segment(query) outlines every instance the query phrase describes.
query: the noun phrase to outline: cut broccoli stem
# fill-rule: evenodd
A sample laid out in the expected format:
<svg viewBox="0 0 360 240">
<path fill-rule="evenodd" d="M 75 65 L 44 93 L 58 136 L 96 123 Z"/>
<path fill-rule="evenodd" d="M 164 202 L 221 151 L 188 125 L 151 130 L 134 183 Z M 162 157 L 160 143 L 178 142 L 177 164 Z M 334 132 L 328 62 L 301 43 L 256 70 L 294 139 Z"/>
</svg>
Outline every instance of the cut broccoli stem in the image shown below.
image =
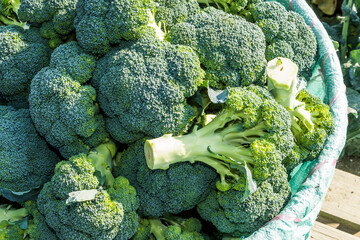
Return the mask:
<svg viewBox="0 0 360 240">
<path fill-rule="evenodd" d="M 6 25 L 11 25 L 18 26 L 24 29 L 25 30 L 29 29 L 29 25 L 28 27 L 27 23 L 20 22 L 15 20 L 8 17 L 6 17 L 0 13 L 0 21 L 4 23 Z"/>
<path fill-rule="evenodd" d="M 151 232 L 155 237 L 156 240 L 165 240 L 165 234 L 166 226 L 164 226 L 160 219 L 149 219 L 150 227 L 151 228 Z"/>
<path fill-rule="evenodd" d="M 110 188 L 113 184 L 115 180 L 111 172 L 112 166 L 112 160 L 116 154 L 117 148 L 115 143 L 109 140 L 103 144 L 102 144 L 95 148 L 88 154 L 88 159 L 89 157 L 92 161 L 92 162 L 95 167 L 96 171 L 100 172 L 100 174 L 101 178 L 105 178 L 105 180 L 104 184 Z"/>
<path fill-rule="evenodd" d="M 276 58 L 268 62 L 267 72 L 268 78 L 268 88 L 274 97 L 277 102 L 287 109 L 290 114 L 292 118 L 292 124 L 291 129 L 295 136 L 296 140 L 298 140 L 303 131 L 299 125 L 301 122 L 309 132 L 314 130 L 314 124 L 313 119 L 310 112 L 305 109 L 305 103 L 297 100 L 296 98 L 299 92 L 298 87 L 298 77 L 297 79 L 298 68 L 296 64 L 289 59 L 285 58 Z"/>
<path fill-rule="evenodd" d="M 8 205 L 0 205 L 0 222 L 5 221 L 11 223 L 15 223 L 13 222 L 19 221 L 23 219 L 30 214 L 28 212 L 25 208 L 17 209 L 11 209 L 11 205 L 7 206 Z"/>
<path fill-rule="evenodd" d="M 234 112 L 230 111 L 226 111 L 221 113 L 207 125 L 199 130 L 195 130 L 190 134 L 178 136 L 173 136 L 170 134 L 154 139 L 145 141 L 144 150 L 147 164 L 150 169 L 167 169 L 172 164 L 183 162 L 201 162 L 215 169 L 220 176 L 220 186 L 219 190 L 228 190 L 232 184 L 227 181 L 237 182 L 240 178 L 239 174 L 244 175 L 238 170 L 245 167 L 245 163 L 255 165 L 254 157 L 249 145 L 254 141 L 267 134 L 264 122 L 260 121 L 254 128 L 244 129 L 241 123 L 236 121 L 232 120 Z"/>
</svg>

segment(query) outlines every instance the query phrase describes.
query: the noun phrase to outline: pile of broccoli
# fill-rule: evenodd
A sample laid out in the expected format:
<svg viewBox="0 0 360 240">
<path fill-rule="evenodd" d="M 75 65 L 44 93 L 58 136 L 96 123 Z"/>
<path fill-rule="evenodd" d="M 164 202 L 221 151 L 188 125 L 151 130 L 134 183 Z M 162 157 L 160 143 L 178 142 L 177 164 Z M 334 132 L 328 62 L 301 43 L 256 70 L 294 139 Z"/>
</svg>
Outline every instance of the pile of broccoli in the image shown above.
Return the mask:
<svg viewBox="0 0 360 240">
<path fill-rule="evenodd" d="M 317 43 L 314 35 L 301 16 L 285 9 L 280 3 L 255 0 L 0 0 L 0 202 L 0 239 L 63 240 L 148 240 L 202 240 L 249 236 L 279 214 L 291 198 L 290 180 L 292 170 L 304 162 L 316 159 L 334 128 L 332 113 L 327 105 L 304 89 L 300 77 L 308 77 L 312 70 L 317 52 Z"/>
</svg>

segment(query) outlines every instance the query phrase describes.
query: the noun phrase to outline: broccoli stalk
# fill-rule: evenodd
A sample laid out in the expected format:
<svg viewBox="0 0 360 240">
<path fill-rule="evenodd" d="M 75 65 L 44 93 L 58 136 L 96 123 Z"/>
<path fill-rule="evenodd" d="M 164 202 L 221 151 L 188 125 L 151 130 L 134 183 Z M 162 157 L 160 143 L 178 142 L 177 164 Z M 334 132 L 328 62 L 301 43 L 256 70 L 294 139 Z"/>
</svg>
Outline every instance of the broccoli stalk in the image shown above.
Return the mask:
<svg viewBox="0 0 360 240">
<path fill-rule="evenodd" d="M 26 22 L 21 22 L 5 16 L 0 12 L 0 22 L 2 22 L 6 25 L 13 25 L 18 26 L 24 29 L 25 30 L 29 29 L 29 27 Z"/>
<path fill-rule="evenodd" d="M 11 16 L 11 11 L 12 11 L 17 15 L 18 15 L 18 11 L 20 7 L 21 3 L 21 1 L 19 0 L 1 0 L 0 5 L 1 5 L 0 8 L 5 15 L 7 16 Z"/>
<path fill-rule="evenodd" d="M 112 187 L 115 180 L 111 172 L 112 160 L 114 157 L 116 153 L 117 149 L 116 144 L 112 141 L 109 140 L 90 151 L 87 158 L 91 159 L 92 163 L 97 171 L 100 173 L 100 179 L 104 179 L 104 184 L 108 187 Z"/>
<path fill-rule="evenodd" d="M 274 97 L 276 101 L 288 110 L 291 116 L 292 122 L 292 130 L 294 135 L 296 139 L 299 139 L 303 131 L 300 124 L 303 124 L 309 132 L 313 131 L 315 126 L 313 121 L 319 113 L 315 112 L 311 112 L 305 109 L 305 103 L 297 100 L 296 98 L 299 92 L 299 81 L 297 77 L 298 69 L 297 65 L 287 58 L 276 58 L 268 62 L 267 72 L 268 76 L 268 88 Z"/>
<path fill-rule="evenodd" d="M 166 226 L 164 225 L 163 224 L 160 219 L 148 219 L 150 225 L 151 231 L 151 232 L 155 237 L 156 240 L 165 240 L 165 239 L 164 235 L 166 230 Z"/>
<path fill-rule="evenodd" d="M 24 208 L 18 209 L 12 209 L 10 204 L 9 206 L 6 205 L 0 205 L 0 222 L 5 221 L 11 224 L 17 221 L 23 220 L 25 217 L 29 215 L 28 211 Z"/>
<path fill-rule="evenodd" d="M 197 2 L 201 4 L 206 4 L 209 8 L 210 4 L 215 4 L 217 8 L 222 10 L 228 13 L 232 13 L 236 14 L 238 13 L 245 8 L 248 2 L 247 0 L 197 0 Z"/>
<path fill-rule="evenodd" d="M 265 167 L 267 160 L 261 159 L 265 151 L 273 151 L 273 145 L 266 141 L 258 141 L 269 133 L 266 124 L 263 120 L 256 121 L 251 123 L 251 127 L 246 128 L 246 121 L 239 120 L 252 118 L 246 115 L 251 115 L 257 111 L 256 109 L 251 109 L 250 114 L 244 111 L 239 111 L 227 108 L 220 113 L 207 125 L 199 130 L 195 129 L 192 133 L 186 135 L 174 136 L 168 134 L 158 138 L 145 141 L 144 150 L 147 164 L 150 169 L 166 169 L 172 164 L 188 161 L 192 163 L 196 161 L 205 163 L 215 169 L 220 176 L 220 182 L 217 182 L 217 188 L 221 191 L 226 191 L 230 189 L 238 189 L 243 187 L 243 182 L 239 184 L 243 179 L 244 170 L 254 168 L 254 173 L 262 175 L 266 172 Z"/>
</svg>

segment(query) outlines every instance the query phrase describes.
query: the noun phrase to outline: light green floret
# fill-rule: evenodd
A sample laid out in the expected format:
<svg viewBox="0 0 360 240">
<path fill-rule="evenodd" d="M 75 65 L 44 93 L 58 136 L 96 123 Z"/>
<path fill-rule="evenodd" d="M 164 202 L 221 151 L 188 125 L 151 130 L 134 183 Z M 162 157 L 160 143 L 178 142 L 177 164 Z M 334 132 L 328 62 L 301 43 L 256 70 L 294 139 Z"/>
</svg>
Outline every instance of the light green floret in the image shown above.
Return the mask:
<svg viewBox="0 0 360 240">
<path fill-rule="evenodd" d="M 290 114 L 291 118 L 291 130 L 294 136 L 297 147 L 293 149 L 292 158 L 288 158 L 286 161 L 289 165 L 293 166 L 299 163 L 303 160 L 311 160 L 317 156 L 321 150 L 329 134 L 333 131 L 334 127 L 333 117 L 328 106 L 317 97 L 313 96 L 305 89 L 299 89 L 299 80 L 297 76 L 298 72 L 298 68 L 296 64 L 289 59 L 280 57 L 272 60 L 268 63 L 267 71 L 268 79 L 268 88 L 277 102 L 286 108 Z M 286 167 L 289 169 L 293 167 Z"/>
<path fill-rule="evenodd" d="M 52 231 L 47 225 L 43 216 L 39 212 L 36 207 L 36 202 L 32 201 L 25 202 L 24 208 L 20 208 L 18 209 L 14 208 L 10 205 L 0 205 L 0 239 L 5 240 L 22 240 L 26 239 L 37 240 L 56 240 L 58 239 Z"/>
</svg>

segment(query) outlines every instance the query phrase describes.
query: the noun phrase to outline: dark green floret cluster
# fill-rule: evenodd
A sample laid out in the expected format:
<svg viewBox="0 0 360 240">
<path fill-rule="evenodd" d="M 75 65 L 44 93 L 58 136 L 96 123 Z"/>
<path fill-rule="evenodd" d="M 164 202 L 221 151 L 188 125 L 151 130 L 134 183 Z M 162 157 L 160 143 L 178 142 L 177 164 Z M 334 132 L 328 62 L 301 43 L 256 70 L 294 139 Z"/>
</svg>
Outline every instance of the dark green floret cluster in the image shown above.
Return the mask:
<svg viewBox="0 0 360 240">
<path fill-rule="evenodd" d="M 99 107 L 96 101 L 96 90 L 90 85 L 86 84 L 91 78 L 96 65 L 96 61 L 94 57 L 85 53 L 76 42 L 70 42 L 60 46 L 52 53 L 51 58 L 50 66 L 43 69 L 36 74 L 31 83 L 31 89 L 29 98 L 30 112 L 36 128 L 39 133 L 53 146 L 58 149 L 63 157 L 68 158 L 79 153 L 86 153 L 92 148 L 103 142 L 109 136 L 105 129 L 105 122 L 99 110 Z"/>
<path fill-rule="evenodd" d="M 24 22 L 37 23 L 51 22 L 57 34 L 66 35 L 74 30 L 74 20 L 76 13 L 76 8 L 77 0 L 64 0 L 60 1 L 56 0 L 21 0 L 21 3 L 17 13 L 20 20 Z"/>
<path fill-rule="evenodd" d="M 46 40 L 41 37 L 38 29 L 32 27 L 27 30 L 25 30 L 17 26 L 9 26 L 0 26 L 0 93 L 10 104 L 17 108 L 25 108 L 29 106 L 27 100 L 29 92 L 30 83 L 33 77 L 44 67 L 48 66 L 50 61 L 50 50 L 47 46 L 48 44 Z"/>
<path fill-rule="evenodd" d="M 266 53 L 265 51 L 266 60 L 269 61 L 277 57 L 289 58 L 299 66 L 299 74 L 308 77 L 311 73 L 311 68 L 315 63 L 315 57 L 317 49 L 317 42 L 314 34 L 304 20 L 302 16 L 295 12 L 286 10 L 281 4 L 275 1 L 269 2 L 262 2 L 255 4 L 251 7 L 252 16 L 255 23 L 261 28 L 265 35 L 266 43 Z"/>
<path fill-rule="evenodd" d="M 114 1 L 106 0 L 79 0 L 76 11 L 77 13 L 75 21 L 76 35 L 80 45 L 87 51 L 95 55 L 102 55 L 106 53 L 112 44 L 118 44 L 122 39 L 131 40 L 137 40 L 142 34 L 142 30 L 145 28 L 153 28 L 158 34 L 159 38 L 163 38 L 163 33 L 160 28 L 156 25 L 153 13 L 155 10 L 155 3 L 151 0 L 118 0 Z"/>
<path fill-rule="evenodd" d="M 130 143 L 147 136 L 152 137 L 158 137 L 167 133 L 181 133 L 186 132 L 195 116 L 193 108 L 186 102 L 186 98 L 194 95 L 198 87 L 203 82 L 204 72 L 200 66 L 199 60 L 196 54 L 190 47 L 179 45 L 172 45 L 167 42 L 157 39 L 150 33 L 133 45 L 117 52 L 113 55 L 105 73 L 99 81 L 99 98 L 100 106 L 107 116 L 106 121 L 107 129 L 115 140 L 124 143 Z"/>
<path fill-rule="evenodd" d="M 35 189 L 39 189 L 43 184 L 49 181 L 54 172 L 54 168 L 59 159 L 56 154 L 51 150 L 46 142 L 40 136 L 36 131 L 31 119 L 30 114 L 28 109 L 21 109 L 17 110 L 10 106 L 0 106 L 0 170 L 0 191 L 4 197 L 11 198 L 11 192 L 15 192 L 20 195 Z"/>
<path fill-rule="evenodd" d="M 227 86 L 233 87 L 240 86 L 246 86 L 255 83 L 261 85 L 265 84 L 265 70 L 266 66 L 265 53 L 265 39 L 264 35 L 259 27 L 238 16 L 228 14 L 212 7 L 209 7 L 196 14 L 190 16 L 185 22 L 175 25 L 169 33 L 167 38 L 174 44 L 182 44 L 193 48 L 198 55 L 202 64 L 206 70 L 206 78 L 209 82 L 210 86 L 222 89 Z"/>
<path fill-rule="evenodd" d="M 204 200 L 210 191 L 210 187 L 216 179 L 216 172 L 209 167 L 201 163 L 192 164 L 188 163 L 182 163 L 176 164 L 167 170 L 156 170 L 152 171 L 147 167 L 144 151 L 144 146 L 145 140 L 139 140 L 133 144 L 126 150 L 119 155 L 116 162 L 116 167 L 114 167 L 114 175 L 117 176 L 121 175 L 129 179 L 130 183 L 136 188 L 140 203 L 139 212 L 142 216 L 159 217 L 166 213 L 176 214 L 193 208 L 199 203 Z"/>
</svg>

